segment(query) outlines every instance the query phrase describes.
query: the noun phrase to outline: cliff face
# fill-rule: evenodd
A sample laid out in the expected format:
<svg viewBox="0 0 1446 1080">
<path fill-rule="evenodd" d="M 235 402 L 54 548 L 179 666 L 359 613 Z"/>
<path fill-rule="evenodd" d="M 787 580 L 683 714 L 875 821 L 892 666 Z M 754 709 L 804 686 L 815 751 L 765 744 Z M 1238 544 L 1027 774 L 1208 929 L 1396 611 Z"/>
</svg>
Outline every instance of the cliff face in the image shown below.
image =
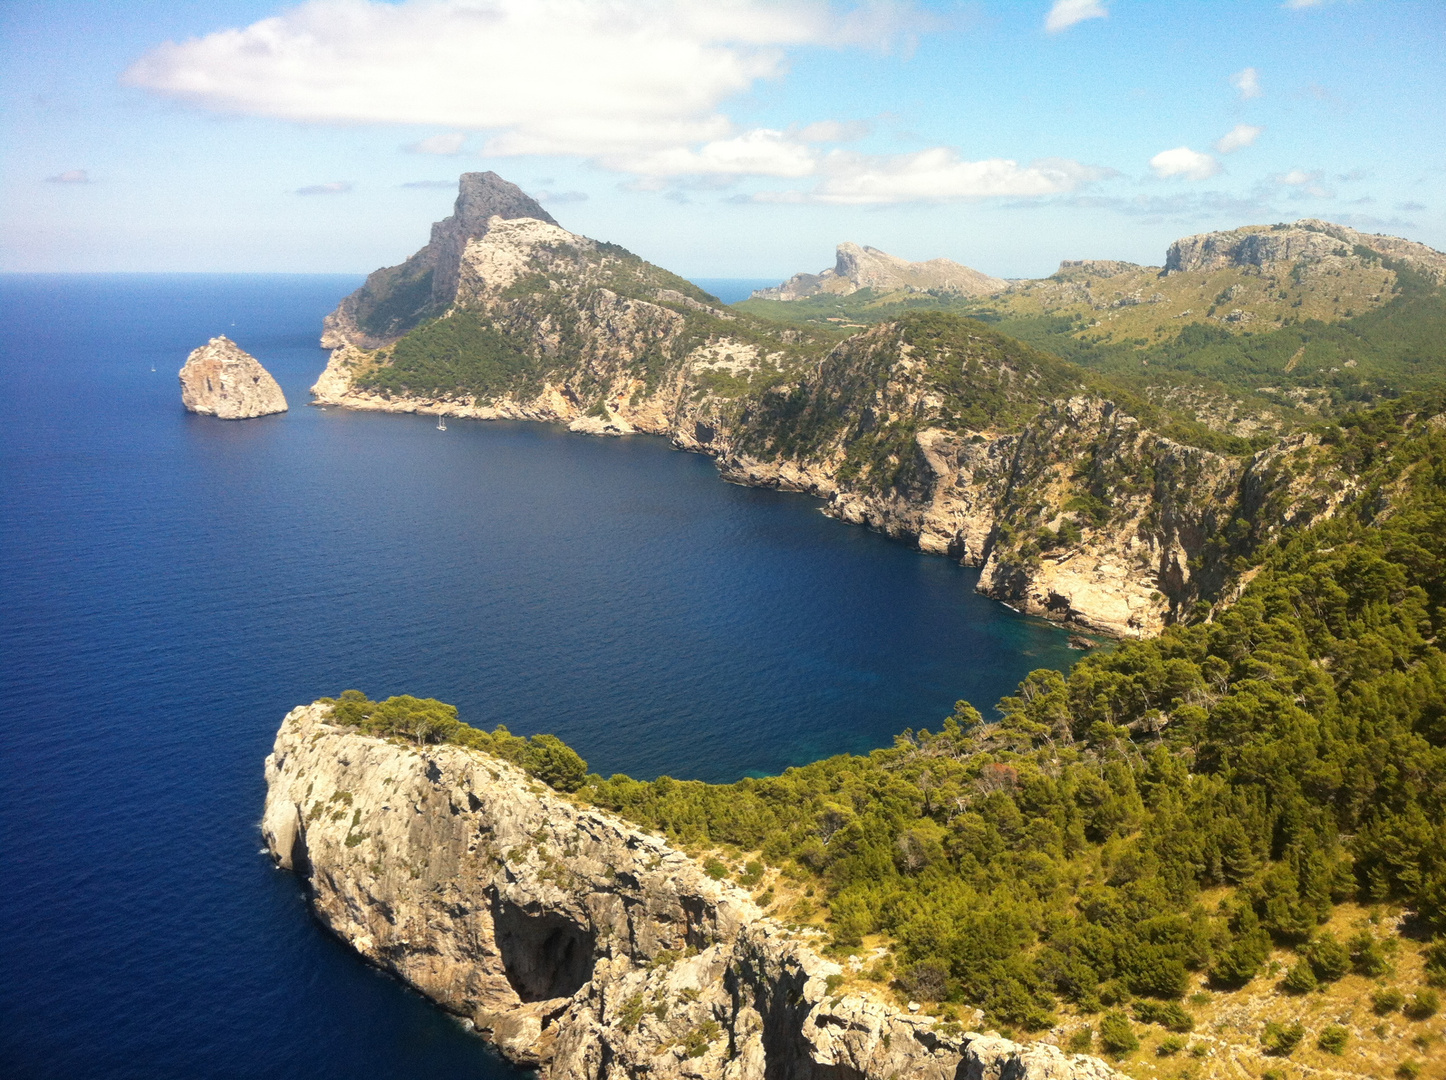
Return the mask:
<svg viewBox="0 0 1446 1080">
<path fill-rule="evenodd" d="M 335 348 L 350 343 L 372 349 L 390 343 L 427 317 L 441 313 L 455 300 L 462 257 L 468 241 L 485 235 L 493 218 L 510 219 L 527 218 L 555 224 L 548 212 L 516 186 L 492 172 L 462 174 L 453 214 L 432 226 L 430 242 L 403 263 L 374 271 L 360 289 L 346 297 L 325 322 L 322 346 Z"/>
<path fill-rule="evenodd" d="M 846 242 L 836 248 L 836 265 L 817 274 L 799 273 L 776 287 L 755 291 L 752 298 L 791 301 L 821 294 L 846 295 L 867 287 L 881 292 L 908 290 L 949 292 L 965 296 L 981 296 L 1006 288 L 1009 283 L 947 259 L 942 258 L 921 262 L 910 262 L 872 247 Z"/>
<path fill-rule="evenodd" d="M 179 375 L 183 406 L 189 411 L 214 416 L 223 419 L 244 419 L 287 411 L 287 404 L 280 386 L 259 362 L 223 335 L 212 339 L 205 345 L 191 352 Z"/>
<path fill-rule="evenodd" d="M 979 589 L 1024 611 L 1110 635 L 1153 635 L 1169 621 L 1226 595 L 1254 548 L 1286 526 L 1332 513 L 1356 488 L 1312 441 L 1286 440 L 1252 458 L 1216 453 L 1166 437 L 1091 387 L 1087 372 L 960 317 L 924 312 L 873 325 L 850 338 L 768 322 L 723 306 L 693 285 L 614 246 L 568 232 L 547 218 L 497 216 L 434 229 L 434 237 L 466 234 L 446 314 L 377 349 L 345 328 L 346 303 L 328 326 L 336 350 L 313 390 L 317 402 L 360 409 L 551 421 L 590 434 L 654 433 L 713 457 L 729 481 L 811 493 L 827 501 L 826 512 L 981 568 Z M 1158 269 L 1094 261 L 1064 266 L 1049 288 L 1090 292 L 1126 280 L 1201 282 L 1217 270 L 1159 276 Z M 1341 238 L 1302 228 L 1300 234 L 1339 247 Z M 1362 273 L 1391 276 L 1391 269 L 1362 262 Z"/>
<path fill-rule="evenodd" d="M 297 707 L 284 719 L 265 767 L 268 789 L 262 832 L 277 864 L 305 878 L 317 918 L 358 952 L 483 1032 L 514 1062 L 539 1067 L 549 1080 L 606 1080 L 629 1077 L 741 1080 L 885 1080 L 894 1076 L 942 1080 L 1105 1080 L 1117 1076 L 1105 1063 L 1042 1043 L 1019 1045 L 995 1036 L 943 1029 L 868 994 L 837 989 L 840 966 L 819 956 L 813 935 L 788 930 L 760 913 L 746 892 L 711 879 L 690 858 L 606 813 L 573 804 L 501 760 L 456 746 L 411 747 L 331 725 L 329 705 Z"/>
<path fill-rule="evenodd" d="M 1044 401 L 1030 419 L 1011 432 L 986 421 L 973 428 L 957 424 L 960 408 L 942 393 L 934 368 L 908 356 L 908 341 L 882 352 L 902 357 L 867 377 L 858 358 L 850 369 L 860 384 L 848 397 L 839 366 L 823 365 L 817 378 L 793 394 L 854 420 L 807 448 L 783 444 L 784 431 L 756 413 L 742 416 L 734 445 L 719 460 L 725 477 L 744 483 L 808 491 L 830 500 L 825 512 L 981 568 L 978 590 L 1028 613 L 1115 636 L 1153 636 L 1202 601 L 1214 602 L 1236 572 L 1232 561 L 1289 527 L 1332 515 L 1359 487 L 1310 436 L 1288 439 L 1247 459 L 1223 455 L 1167 439 L 1109 400 L 1085 393 Z M 962 345 L 972 386 L 985 383 L 989 350 L 984 339 Z M 1029 382 L 1031 372 L 999 362 L 995 376 L 1002 387 Z M 885 325 L 850 341 L 849 350 L 860 350 L 867 336 L 883 337 L 893 329 Z M 809 413 L 795 407 L 785 410 L 794 426 Z"/>
<path fill-rule="evenodd" d="M 1164 270 L 1169 273 L 1212 270 L 1224 267 L 1266 268 L 1271 263 L 1335 260 L 1335 267 L 1361 261 L 1372 261 L 1368 253 L 1373 252 L 1410 264 L 1415 269 L 1439 281 L 1446 278 L 1446 255 L 1420 243 L 1384 235 L 1362 233 L 1354 229 L 1315 219 L 1304 219 L 1291 226 L 1252 226 L 1230 231 L 1201 234 L 1174 241 L 1168 251 Z"/>
</svg>

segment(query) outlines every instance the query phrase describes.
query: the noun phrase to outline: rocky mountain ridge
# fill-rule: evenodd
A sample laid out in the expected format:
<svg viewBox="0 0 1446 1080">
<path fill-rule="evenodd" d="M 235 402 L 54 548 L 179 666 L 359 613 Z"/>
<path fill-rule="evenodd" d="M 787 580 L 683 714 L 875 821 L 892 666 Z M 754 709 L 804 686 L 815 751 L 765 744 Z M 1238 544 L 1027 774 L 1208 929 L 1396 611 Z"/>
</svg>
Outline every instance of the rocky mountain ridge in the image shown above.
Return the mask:
<svg viewBox="0 0 1446 1080">
<path fill-rule="evenodd" d="M 825 512 L 981 568 L 980 589 L 1022 610 L 1104 634 L 1148 636 L 1226 595 L 1261 545 L 1288 528 L 1334 513 L 1357 494 L 1357 484 L 1317 437 L 1284 435 L 1262 449 L 1222 444 L 1190 421 L 1197 392 L 1157 396 L 1165 412 L 1074 366 L 969 320 L 938 312 L 917 312 L 853 334 L 780 325 L 725 306 L 685 281 L 614 246 L 576 235 L 547 220 L 494 216 L 462 247 L 454 301 L 445 314 L 378 349 L 333 319 L 327 335 L 336 350 L 313 390 L 317 402 L 364 409 L 557 422 L 590 434 L 652 433 L 715 458 L 725 480 L 810 493 L 825 500 Z M 1126 264 L 1078 263 L 1065 267 L 1050 288 L 1096 290 L 1100 273 L 1200 284 L 1202 273 L 1245 273 L 1240 268 L 1171 274 Z M 1262 246 L 1180 242 L 1180 261 L 1264 258 Z M 1273 243 L 1344 243 L 1321 231 L 1267 230 Z M 1396 271 L 1353 254 L 1363 268 L 1388 276 Z"/>
<path fill-rule="evenodd" d="M 207 344 L 192 351 L 179 372 L 182 401 L 188 411 L 215 416 L 222 419 L 245 419 L 284 412 L 288 409 L 284 394 L 276 380 L 258 361 L 223 335 L 209 340 Z"/>
<path fill-rule="evenodd" d="M 493 218 L 510 219 L 525 218 L 556 224 L 550 214 L 517 186 L 490 172 L 461 174 L 453 215 L 433 224 L 429 243 L 401 264 L 374 271 L 360 288 L 345 298 L 325 322 L 322 347 L 334 347 L 351 342 L 373 349 L 393 342 L 428 316 L 443 313 L 457 297 L 459 267 L 468 241 L 485 236 Z"/>
<path fill-rule="evenodd" d="M 540 1068 L 547 1080 L 600 1080 L 641 1076 L 703 1080 L 885 1080 L 892 1077 L 1040 1080 L 1108 1080 L 1119 1075 L 1096 1058 L 1066 1055 L 1050 1043 L 1019 1044 L 900 1011 L 877 995 L 843 989 L 843 968 L 819 955 L 814 938 L 764 917 L 746 892 L 710 877 L 690 857 L 613 816 L 559 796 L 498 757 L 455 746 L 423 746 L 371 737 L 331 723 L 331 706 L 320 703 L 293 709 L 283 721 L 266 765 L 267 797 L 262 829 L 276 863 L 304 878 L 317 919 L 359 953 L 486 1034 L 511 1061 Z"/>
<path fill-rule="evenodd" d="M 848 295 L 866 288 L 879 292 L 910 291 L 933 291 L 968 296 L 982 296 L 1005 288 L 1008 283 L 942 257 L 920 262 L 911 262 L 873 247 L 844 242 L 836 248 L 836 265 L 817 274 L 799 273 L 775 287 L 755 291 L 752 298 L 791 301 L 819 295 Z"/>
</svg>

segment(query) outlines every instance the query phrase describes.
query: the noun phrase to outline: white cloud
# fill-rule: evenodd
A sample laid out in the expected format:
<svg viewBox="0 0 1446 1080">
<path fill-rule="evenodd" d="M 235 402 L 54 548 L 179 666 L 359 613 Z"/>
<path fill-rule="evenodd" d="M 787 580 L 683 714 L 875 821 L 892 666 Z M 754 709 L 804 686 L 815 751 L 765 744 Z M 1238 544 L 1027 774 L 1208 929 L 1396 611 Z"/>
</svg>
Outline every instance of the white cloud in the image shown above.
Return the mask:
<svg viewBox="0 0 1446 1080">
<path fill-rule="evenodd" d="M 1085 20 L 1107 17 L 1108 13 L 1101 0 L 1055 0 L 1045 19 L 1045 28 L 1047 32 L 1056 33 Z"/>
<path fill-rule="evenodd" d="M 1242 99 L 1251 99 L 1259 97 L 1263 92 L 1260 84 L 1258 70 L 1253 67 L 1248 67 L 1236 73 L 1231 78 L 1231 83 L 1238 91 Z"/>
<path fill-rule="evenodd" d="M 823 0 L 401 0 L 309 0 L 272 18 L 153 49 L 122 74 L 123 82 L 214 111 L 314 122 L 422 124 L 492 132 L 487 152 L 495 154 L 577 154 L 632 153 L 731 138 L 737 132 L 717 110 L 722 101 L 786 70 L 786 48 L 804 45 L 876 47 L 928 23 L 901 2 L 887 0 L 840 12 Z"/>
<path fill-rule="evenodd" d="M 870 125 L 863 121 L 842 121 L 826 120 L 807 125 L 797 132 L 798 139 L 803 142 L 851 142 L 864 137 L 870 133 Z"/>
<path fill-rule="evenodd" d="M 1194 151 L 1185 145 L 1164 151 L 1151 158 L 1149 163 L 1156 176 L 1163 179 L 1170 178 L 1182 178 L 1194 180 L 1204 180 L 1217 174 L 1222 170 L 1219 162 L 1210 155 Z"/>
<path fill-rule="evenodd" d="M 1274 178 L 1279 185 L 1295 188 L 1297 192 L 1317 198 L 1334 198 L 1334 192 L 1322 186 L 1319 182 L 1323 174 L 1319 171 L 1308 172 L 1297 168 Z"/>
<path fill-rule="evenodd" d="M 1219 139 L 1213 144 L 1213 148 L 1219 153 L 1226 154 L 1253 145 L 1264 129 L 1260 126 L 1245 124 L 1237 124 L 1234 128 Z"/>
<path fill-rule="evenodd" d="M 403 182 L 399 187 L 410 189 L 444 189 L 453 190 L 457 188 L 458 184 L 457 180 L 421 180 L 417 181 Z"/>
<path fill-rule="evenodd" d="M 951 148 L 939 147 L 905 155 L 877 156 L 835 151 L 821 160 L 819 167 L 824 179 L 811 191 L 767 192 L 754 195 L 755 201 L 782 202 L 809 202 L 852 205 L 958 201 L 1003 197 L 1040 197 L 1071 192 L 1108 172 L 1067 159 L 1044 159 L 1023 167 L 1009 159 L 964 160 Z"/>
<path fill-rule="evenodd" d="M 416 153 L 444 156 L 452 156 L 460 152 L 467 137 L 465 133 L 451 133 L 431 136 L 410 144 L 403 149 Z"/>
<path fill-rule="evenodd" d="M 811 175 L 816 171 L 818 159 L 812 148 L 776 130 L 757 129 L 732 138 L 707 142 L 697 149 L 675 147 L 634 155 L 606 156 L 601 159 L 602 165 L 644 177 L 706 176 L 762 176 L 796 178 Z"/>
<path fill-rule="evenodd" d="M 348 181 L 335 181 L 326 183 L 307 186 L 295 190 L 295 194 L 302 195 L 326 195 L 346 193 L 352 190 L 353 184 Z"/>
<path fill-rule="evenodd" d="M 45 178 L 47 182 L 61 184 L 88 184 L 94 182 L 89 178 L 87 170 L 80 169 L 76 170 L 70 170 L 54 175 Z"/>
<path fill-rule="evenodd" d="M 1321 6 L 1324 0 L 1285 0 L 1282 6 L 1288 9 L 1299 10 L 1319 6 Z"/>
</svg>

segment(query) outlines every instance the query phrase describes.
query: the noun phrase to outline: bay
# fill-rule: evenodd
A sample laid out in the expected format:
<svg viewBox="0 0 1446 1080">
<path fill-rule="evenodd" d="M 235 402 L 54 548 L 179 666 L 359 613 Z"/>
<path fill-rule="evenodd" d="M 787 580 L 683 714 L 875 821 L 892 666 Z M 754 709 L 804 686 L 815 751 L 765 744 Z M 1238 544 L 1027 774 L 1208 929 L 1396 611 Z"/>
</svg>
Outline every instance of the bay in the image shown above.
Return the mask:
<svg viewBox="0 0 1446 1080">
<path fill-rule="evenodd" d="M 823 516 L 815 499 L 722 484 L 711 462 L 648 437 L 604 441 L 537 424 L 454 422 L 308 408 L 306 389 L 326 361 L 315 340 L 322 317 L 359 277 L 210 275 L 0 276 L 0 696 L 7 732 L 0 770 L 1 869 L 0 1073 L 21 1077 L 499 1077 L 517 1075 L 460 1026 L 362 963 L 309 919 L 298 884 L 258 852 L 263 759 L 288 708 L 354 686 L 376 697 L 405 692 L 452 701 L 471 724 L 559 734 L 598 771 L 725 781 L 885 744 L 904 727 L 936 726 L 960 696 L 986 708 L 1035 666 L 1067 667 L 1064 634 L 973 594 L 976 573 Z M 236 423 L 184 413 L 175 374 L 190 349 L 224 332 L 273 371 L 292 405 L 283 415 Z"/>
</svg>

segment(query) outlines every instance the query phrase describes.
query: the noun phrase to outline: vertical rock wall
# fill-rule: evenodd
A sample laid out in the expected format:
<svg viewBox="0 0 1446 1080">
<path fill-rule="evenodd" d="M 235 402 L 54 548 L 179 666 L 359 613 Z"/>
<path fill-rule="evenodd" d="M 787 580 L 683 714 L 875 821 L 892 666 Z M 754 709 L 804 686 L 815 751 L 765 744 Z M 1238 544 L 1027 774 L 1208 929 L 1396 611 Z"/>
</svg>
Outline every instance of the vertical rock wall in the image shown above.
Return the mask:
<svg viewBox="0 0 1446 1080">
<path fill-rule="evenodd" d="M 297 707 L 284 719 L 266 767 L 268 790 L 262 832 L 277 864 L 304 877 L 317 919 L 364 956 L 477 1028 L 514 1062 L 539 1067 L 548 1080 L 611 1080 L 622 1077 L 711 1080 L 971 1080 L 1107 1080 L 1118 1075 L 1098 1059 L 1065 1055 L 1052 1046 L 935 1029 L 933 1023 L 858 993 L 831 996 L 827 979 L 841 969 L 815 952 L 816 936 L 790 931 L 761 914 L 746 893 L 710 879 L 686 854 L 608 814 L 570 802 L 502 760 L 453 746 L 411 747 L 331 725 L 329 705 Z"/>
</svg>

